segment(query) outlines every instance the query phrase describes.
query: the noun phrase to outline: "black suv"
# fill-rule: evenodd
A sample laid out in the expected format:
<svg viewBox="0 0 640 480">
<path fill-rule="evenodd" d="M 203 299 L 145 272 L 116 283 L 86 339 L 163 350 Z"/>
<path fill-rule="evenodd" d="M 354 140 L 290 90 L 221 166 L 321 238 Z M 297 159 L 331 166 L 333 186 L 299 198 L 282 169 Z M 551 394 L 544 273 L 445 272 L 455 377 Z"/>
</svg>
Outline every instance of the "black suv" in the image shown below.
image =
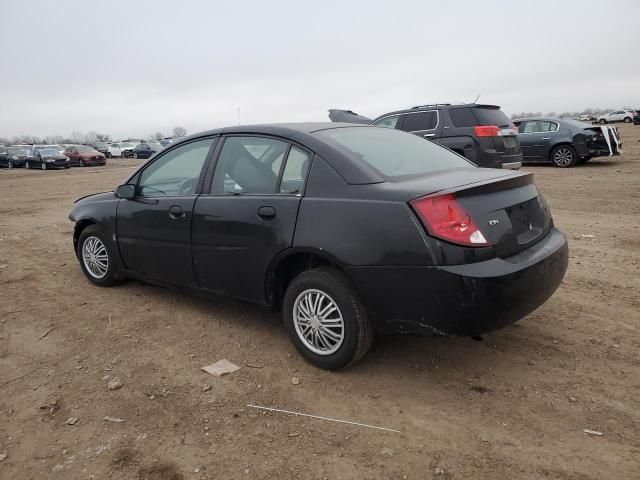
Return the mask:
<svg viewBox="0 0 640 480">
<path fill-rule="evenodd" d="M 408 109 L 387 113 L 372 120 L 348 110 L 329 110 L 329 118 L 335 122 L 366 123 L 376 126 L 399 129 L 424 137 L 446 147 L 482 167 L 519 169 L 522 165 L 522 155 L 516 129 L 508 117 L 496 105 L 466 104 L 456 105 L 444 103 L 418 106 Z"/>
</svg>

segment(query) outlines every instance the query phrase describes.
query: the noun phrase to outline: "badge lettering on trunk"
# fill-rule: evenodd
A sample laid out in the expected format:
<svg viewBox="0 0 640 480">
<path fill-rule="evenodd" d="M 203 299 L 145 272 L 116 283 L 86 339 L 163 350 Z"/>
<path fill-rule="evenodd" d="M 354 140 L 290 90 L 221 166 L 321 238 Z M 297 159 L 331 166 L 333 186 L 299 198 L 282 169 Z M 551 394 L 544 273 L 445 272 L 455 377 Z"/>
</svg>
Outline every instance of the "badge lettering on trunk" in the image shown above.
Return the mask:
<svg viewBox="0 0 640 480">
<path fill-rule="evenodd" d="M 492 219 L 488 221 L 489 226 L 494 226 L 498 224 L 499 224 L 499 220 L 497 219 Z"/>
</svg>

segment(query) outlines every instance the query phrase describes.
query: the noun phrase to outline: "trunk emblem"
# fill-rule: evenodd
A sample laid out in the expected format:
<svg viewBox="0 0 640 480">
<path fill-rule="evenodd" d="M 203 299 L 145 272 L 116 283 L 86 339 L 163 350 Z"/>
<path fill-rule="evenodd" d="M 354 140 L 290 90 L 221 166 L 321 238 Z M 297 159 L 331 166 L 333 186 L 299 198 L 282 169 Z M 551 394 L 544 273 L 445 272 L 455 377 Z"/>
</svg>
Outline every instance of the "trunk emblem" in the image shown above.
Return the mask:
<svg viewBox="0 0 640 480">
<path fill-rule="evenodd" d="M 497 219 L 492 219 L 488 221 L 489 226 L 494 226 L 498 224 L 499 224 L 499 220 Z"/>
</svg>

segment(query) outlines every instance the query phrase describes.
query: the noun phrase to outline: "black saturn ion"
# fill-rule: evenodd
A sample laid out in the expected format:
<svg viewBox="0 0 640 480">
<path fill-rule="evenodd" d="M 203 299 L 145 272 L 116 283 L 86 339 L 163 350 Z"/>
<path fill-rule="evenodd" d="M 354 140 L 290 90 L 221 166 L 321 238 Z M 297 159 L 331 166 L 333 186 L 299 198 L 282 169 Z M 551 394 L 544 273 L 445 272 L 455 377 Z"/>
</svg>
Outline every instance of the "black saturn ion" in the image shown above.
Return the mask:
<svg viewBox="0 0 640 480">
<path fill-rule="evenodd" d="M 548 205 L 537 189 L 530 173 L 478 168 L 464 158 L 436 144 L 402 131 L 350 124 L 323 123 L 244 126 L 220 129 L 194 135 L 169 146 L 141 167 L 113 192 L 94 194 L 76 201 L 69 218 L 75 223 L 73 244 L 85 276 L 96 285 L 111 286 L 129 277 L 168 286 L 175 285 L 250 301 L 281 310 L 290 338 L 301 355 L 320 368 L 337 369 L 358 361 L 369 350 L 375 332 L 466 336 L 485 333 L 512 324 L 542 305 L 559 286 L 567 267 L 568 249 L 565 237 L 554 225 Z"/>
</svg>

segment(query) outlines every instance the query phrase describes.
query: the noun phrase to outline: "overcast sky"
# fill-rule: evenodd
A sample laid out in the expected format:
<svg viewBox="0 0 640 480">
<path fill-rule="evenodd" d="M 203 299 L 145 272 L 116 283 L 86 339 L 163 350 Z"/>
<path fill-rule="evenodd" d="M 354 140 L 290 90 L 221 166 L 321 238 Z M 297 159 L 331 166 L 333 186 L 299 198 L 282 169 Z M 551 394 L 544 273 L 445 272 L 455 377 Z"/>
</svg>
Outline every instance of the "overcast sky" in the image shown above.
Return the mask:
<svg viewBox="0 0 640 480">
<path fill-rule="evenodd" d="M 473 101 L 478 94 L 481 102 L 501 105 L 507 114 L 524 111 L 561 112 L 593 107 L 640 106 L 640 1 L 437 1 L 287 1 L 269 0 L 233 2 L 200 1 L 72 0 L 0 0 L 0 54 L 3 62 L 0 78 L 0 136 L 69 134 L 73 130 L 96 130 L 116 137 L 145 136 L 158 131 L 168 134 L 175 125 L 184 126 L 190 133 L 238 123 L 238 108 L 242 124 L 293 121 L 326 121 L 328 108 L 347 108 L 367 116 L 434 101 Z"/>
</svg>

